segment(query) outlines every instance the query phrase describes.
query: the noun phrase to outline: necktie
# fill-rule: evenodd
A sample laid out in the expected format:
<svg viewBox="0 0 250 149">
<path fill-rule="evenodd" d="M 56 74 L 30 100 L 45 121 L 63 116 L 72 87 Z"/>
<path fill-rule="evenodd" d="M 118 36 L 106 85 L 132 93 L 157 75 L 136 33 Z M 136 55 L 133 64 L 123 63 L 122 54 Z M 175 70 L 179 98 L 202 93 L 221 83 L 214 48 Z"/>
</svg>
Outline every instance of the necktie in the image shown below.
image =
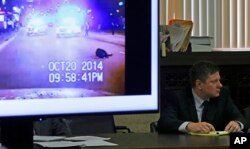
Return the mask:
<svg viewBox="0 0 250 149">
<path fill-rule="evenodd" d="M 201 121 L 207 121 L 207 117 L 208 105 L 209 102 L 207 101 L 205 101 L 201 104 L 203 104 L 204 108 L 203 108 Z"/>
</svg>

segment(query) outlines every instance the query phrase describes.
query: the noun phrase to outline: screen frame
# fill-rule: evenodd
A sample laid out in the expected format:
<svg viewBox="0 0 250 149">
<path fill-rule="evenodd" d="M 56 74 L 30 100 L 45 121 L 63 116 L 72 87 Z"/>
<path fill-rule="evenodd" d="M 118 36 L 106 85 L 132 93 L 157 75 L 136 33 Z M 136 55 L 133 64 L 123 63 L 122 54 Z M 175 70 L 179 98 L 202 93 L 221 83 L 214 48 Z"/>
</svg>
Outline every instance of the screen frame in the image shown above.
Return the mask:
<svg viewBox="0 0 250 149">
<path fill-rule="evenodd" d="M 126 39 L 126 47 L 131 48 L 126 56 L 126 71 L 133 72 L 125 75 L 125 96 L 116 96 L 111 98 L 107 96 L 101 98 L 97 97 L 85 97 L 83 106 L 82 101 L 77 98 L 71 98 L 69 103 L 68 99 L 60 99 L 55 102 L 54 100 L 21 100 L 1 101 L 0 108 L 2 112 L 0 112 L 0 118 L 11 117 L 46 117 L 64 115 L 91 114 L 96 114 L 111 113 L 115 114 L 134 113 L 155 113 L 159 111 L 159 84 L 158 86 L 159 78 L 159 60 L 158 37 L 158 19 L 159 21 L 158 12 L 159 14 L 158 7 L 159 8 L 157 0 L 138 0 L 134 2 L 130 0 L 125 1 L 126 7 L 126 16 L 134 16 L 130 18 L 126 17 L 129 21 L 126 25 L 126 38 L 134 37 L 131 39 Z M 142 25 L 143 27 L 138 32 L 137 27 Z M 142 24 L 134 25 L 138 21 L 142 21 Z M 97 105 L 93 105 L 93 100 L 99 104 Z M 54 105 L 49 108 L 45 108 L 49 105 Z M 150 59 L 150 61 L 142 61 L 145 59 Z M 145 17 L 145 13 L 151 16 Z M 142 36 L 142 40 L 137 38 Z M 138 42 L 142 42 L 144 44 L 138 44 Z M 141 49 L 137 51 L 134 49 Z M 150 33 L 148 30 L 150 27 Z M 134 48 L 130 47 L 134 46 Z"/>
</svg>

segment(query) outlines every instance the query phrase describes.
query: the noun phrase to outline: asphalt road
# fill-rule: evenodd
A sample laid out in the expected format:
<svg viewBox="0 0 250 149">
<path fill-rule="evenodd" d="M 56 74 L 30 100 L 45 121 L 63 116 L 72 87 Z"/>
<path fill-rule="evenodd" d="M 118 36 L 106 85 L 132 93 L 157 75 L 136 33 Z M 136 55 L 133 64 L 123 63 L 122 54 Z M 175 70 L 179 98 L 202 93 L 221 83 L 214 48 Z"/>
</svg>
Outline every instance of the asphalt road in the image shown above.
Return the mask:
<svg viewBox="0 0 250 149">
<path fill-rule="evenodd" d="M 89 32 L 89 36 L 80 35 L 58 38 L 56 35 L 54 27 L 50 27 L 46 34 L 27 36 L 26 29 L 22 28 L 17 32 L 8 37 L 8 39 L 0 42 L 0 97 L 9 93 L 10 90 L 3 90 L 6 89 L 11 89 L 13 94 L 12 96 L 22 96 L 28 92 L 30 94 L 35 90 L 39 89 L 39 93 L 46 92 L 52 88 L 56 93 L 58 90 L 73 89 L 80 90 L 79 92 L 87 91 L 104 93 L 117 94 L 124 94 L 125 62 L 125 36 L 120 34 L 111 35 L 111 33 L 99 32 Z M 98 48 L 104 49 L 108 53 L 113 55 L 104 59 L 96 57 L 95 52 Z M 85 94 L 85 96 L 95 96 L 99 94 Z M 54 92 L 50 90 L 49 93 Z M 7 37 L 7 33 L 4 35 Z M 22 90 L 26 90 L 23 93 Z"/>
</svg>

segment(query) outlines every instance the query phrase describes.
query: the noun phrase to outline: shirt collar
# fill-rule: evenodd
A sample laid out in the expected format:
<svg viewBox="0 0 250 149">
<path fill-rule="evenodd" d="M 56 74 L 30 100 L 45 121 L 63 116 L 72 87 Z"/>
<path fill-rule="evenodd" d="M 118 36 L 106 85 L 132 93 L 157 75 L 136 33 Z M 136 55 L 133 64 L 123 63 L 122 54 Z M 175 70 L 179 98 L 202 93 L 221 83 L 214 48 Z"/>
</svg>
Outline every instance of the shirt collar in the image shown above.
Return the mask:
<svg viewBox="0 0 250 149">
<path fill-rule="evenodd" d="M 203 103 L 205 100 L 209 101 L 209 99 L 203 99 L 198 96 L 195 92 L 193 88 L 192 89 L 192 93 L 194 98 L 195 104 L 197 107 L 201 107 Z"/>
</svg>

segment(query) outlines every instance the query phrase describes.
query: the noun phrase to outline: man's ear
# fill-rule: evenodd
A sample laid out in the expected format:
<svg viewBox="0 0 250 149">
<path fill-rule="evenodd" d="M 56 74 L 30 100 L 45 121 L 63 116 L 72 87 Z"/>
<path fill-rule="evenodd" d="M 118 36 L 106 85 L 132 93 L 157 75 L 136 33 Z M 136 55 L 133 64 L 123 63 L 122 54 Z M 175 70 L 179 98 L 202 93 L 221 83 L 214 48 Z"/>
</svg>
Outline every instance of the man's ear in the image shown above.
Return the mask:
<svg viewBox="0 0 250 149">
<path fill-rule="evenodd" d="M 203 82 L 200 80 L 196 80 L 195 83 L 196 88 L 200 90 L 202 86 Z"/>
</svg>

